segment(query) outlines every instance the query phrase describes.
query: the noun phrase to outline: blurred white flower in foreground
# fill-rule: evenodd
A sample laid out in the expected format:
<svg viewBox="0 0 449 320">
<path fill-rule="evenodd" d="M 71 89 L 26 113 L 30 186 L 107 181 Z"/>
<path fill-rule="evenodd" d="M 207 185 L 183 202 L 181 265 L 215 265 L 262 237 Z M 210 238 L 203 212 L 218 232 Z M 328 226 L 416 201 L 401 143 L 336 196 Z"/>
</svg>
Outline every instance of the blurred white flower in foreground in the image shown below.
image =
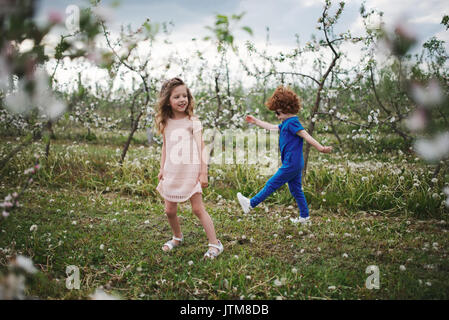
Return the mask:
<svg viewBox="0 0 449 320">
<path fill-rule="evenodd" d="M 18 255 L 13 263 L 13 264 L 31 274 L 33 274 L 37 272 L 38 270 L 35 268 L 33 263 L 31 259 L 27 257 L 20 255 Z"/>
<path fill-rule="evenodd" d="M 18 80 L 17 87 L 14 92 L 5 97 L 5 105 L 8 110 L 13 113 L 25 114 L 29 112 L 34 108 L 38 108 L 40 114 L 46 116 L 52 120 L 56 119 L 64 113 L 67 107 L 65 103 L 55 97 L 49 85 L 49 77 L 45 70 L 38 68 L 34 74 L 35 86 L 34 91 L 32 95 L 26 91 L 27 82 L 24 80 Z M 0 74 L 0 82 L 4 82 L 4 76 Z"/>
<path fill-rule="evenodd" d="M 97 288 L 94 294 L 91 294 L 89 297 L 93 300 L 121 300 L 121 298 L 116 296 L 105 293 L 102 289 Z"/>
<path fill-rule="evenodd" d="M 8 70 L 8 66 L 6 61 L 4 57 L 1 54 L 0 56 L 0 90 L 5 91 L 8 89 L 9 83 L 9 78 L 10 74 Z"/>
<path fill-rule="evenodd" d="M 40 112 L 48 117 L 52 120 L 56 119 L 65 112 L 67 106 L 60 100 L 55 97 L 51 91 L 51 89 L 49 86 L 49 79 L 48 75 L 45 70 L 37 69 L 35 73 L 36 89 L 34 96 L 34 100 L 36 104 L 39 108 Z"/>
<path fill-rule="evenodd" d="M 424 110 L 420 109 L 416 109 L 411 116 L 405 120 L 405 123 L 409 130 L 413 131 L 414 132 L 422 130 L 426 127 L 427 122 L 427 118 Z"/>
<path fill-rule="evenodd" d="M 99 5 L 92 8 L 92 12 L 101 20 L 106 21 L 113 21 L 114 19 L 114 11 L 112 8 L 104 6 L 105 5 Z"/>
<path fill-rule="evenodd" d="M 444 98 L 443 92 L 437 80 L 431 80 L 426 87 L 423 86 L 417 83 L 413 83 L 411 88 L 412 92 L 412 96 L 415 102 L 419 105 L 426 107 L 432 107 L 440 104 L 443 102 Z"/>
<path fill-rule="evenodd" d="M 0 278 L 0 300 L 17 300 L 15 299 L 21 300 L 25 299 L 25 293 L 24 295 L 25 287 L 25 279 L 24 275 L 15 275 L 14 273 L 10 273 L 4 278 Z"/>
<path fill-rule="evenodd" d="M 427 161 L 436 161 L 440 160 L 449 154 L 449 132 L 445 132 L 439 134 L 432 139 L 420 139 L 415 142 L 414 147 L 417 153 L 423 158 Z"/>
<path fill-rule="evenodd" d="M 18 274 L 15 272 L 9 272 L 4 276 L 0 273 L 0 300 L 10 300 L 15 299 L 22 300 L 26 298 L 25 291 L 25 283 L 26 277 L 22 274 Z M 38 271 L 34 266 L 32 260 L 29 258 L 21 255 L 17 255 L 15 259 L 11 260 L 8 267 L 15 267 L 24 271 L 28 273 L 33 274 Z"/>
<path fill-rule="evenodd" d="M 25 90 L 25 82 L 22 80 L 18 81 L 18 82 L 16 91 L 10 94 L 5 97 L 4 102 L 6 107 L 10 112 L 15 113 L 25 114 L 31 110 L 32 102 Z"/>
<path fill-rule="evenodd" d="M 35 44 L 34 39 L 24 39 L 19 45 L 19 49 L 20 53 L 25 53 L 30 51 L 34 48 Z"/>
</svg>

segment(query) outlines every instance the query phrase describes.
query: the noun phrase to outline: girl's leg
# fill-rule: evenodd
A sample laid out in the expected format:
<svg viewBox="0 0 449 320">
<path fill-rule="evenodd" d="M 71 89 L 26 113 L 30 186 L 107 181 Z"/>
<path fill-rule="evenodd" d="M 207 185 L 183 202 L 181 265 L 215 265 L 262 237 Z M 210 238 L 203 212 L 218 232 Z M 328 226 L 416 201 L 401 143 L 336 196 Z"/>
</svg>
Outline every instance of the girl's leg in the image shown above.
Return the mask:
<svg viewBox="0 0 449 320">
<path fill-rule="evenodd" d="M 172 202 L 165 200 L 165 213 L 167 216 L 170 226 L 175 237 L 180 238 L 182 237 L 181 229 L 177 215 L 177 202 Z M 169 250 L 169 247 L 165 246 L 163 248 L 164 252 L 165 251 Z M 179 244 L 179 241 L 175 240 L 172 241 L 176 244 Z"/>
<path fill-rule="evenodd" d="M 266 183 L 263 189 L 250 200 L 251 207 L 253 208 L 266 199 L 270 195 L 284 184 L 293 178 L 298 172 L 290 170 L 284 167 L 278 169 L 275 175 L 270 178 Z"/>
<path fill-rule="evenodd" d="M 218 239 L 217 239 L 212 219 L 206 211 L 203 202 L 201 193 L 195 193 L 190 199 L 191 204 L 193 213 L 198 217 L 206 233 L 209 243 L 214 244 L 218 244 Z"/>
<path fill-rule="evenodd" d="M 302 175 L 302 170 L 301 170 L 298 175 L 288 182 L 289 189 L 291 193 L 294 197 L 297 203 L 298 207 L 300 211 L 300 217 L 305 218 L 309 216 L 309 211 L 306 199 L 304 193 L 302 189 L 302 181 L 301 183 Z"/>
</svg>

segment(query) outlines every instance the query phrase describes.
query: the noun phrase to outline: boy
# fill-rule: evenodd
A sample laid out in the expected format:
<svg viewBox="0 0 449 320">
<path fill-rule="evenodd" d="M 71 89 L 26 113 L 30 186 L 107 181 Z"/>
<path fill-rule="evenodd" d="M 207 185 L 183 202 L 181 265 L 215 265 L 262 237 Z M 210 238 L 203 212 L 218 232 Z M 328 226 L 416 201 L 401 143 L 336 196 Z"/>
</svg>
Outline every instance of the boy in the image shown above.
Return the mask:
<svg viewBox="0 0 449 320">
<path fill-rule="evenodd" d="M 279 125 L 274 125 L 258 119 L 250 115 L 246 116 L 246 121 L 268 130 L 280 130 L 279 141 L 282 165 L 278 170 L 274 176 L 269 179 L 264 187 L 257 195 L 250 199 L 246 198 L 240 192 L 236 194 L 244 213 L 247 213 L 284 184 L 288 182 L 289 190 L 297 202 L 300 212 L 300 218 L 290 219 L 293 223 L 306 223 L 310 218 L 307 204 L 302 187 L 302 170 L 304 166 L 303 151 L 302 153 L 304 139 L 319 151 L 325 153 L 331 153 L 332 147 L 323 146 L 307 133 L 299 121 L 296 115 L 301 108 L 301 103 L 297 95 L 289 88 L 279 86 L 266 103 L 268 109 L 274 111 L 278 119 L 283 122 Z"/>
</svg>

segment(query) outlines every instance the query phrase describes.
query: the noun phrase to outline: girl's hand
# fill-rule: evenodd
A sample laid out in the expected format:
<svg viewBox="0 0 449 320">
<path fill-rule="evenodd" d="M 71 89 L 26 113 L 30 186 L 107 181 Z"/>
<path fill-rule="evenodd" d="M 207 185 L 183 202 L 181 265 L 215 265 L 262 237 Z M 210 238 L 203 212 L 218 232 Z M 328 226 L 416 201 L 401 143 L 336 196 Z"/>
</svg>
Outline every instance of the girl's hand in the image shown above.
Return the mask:
<svg viewBox="0 0 449 320">
<path fill-rule="evenodd" d="M 251 115 L 247 115 L 245 118 L 245 120 L 249 123 L 253 123 L 254 125 L 257 119 L 253 116 Z"/>
<path fill-rule="evenodd" d="M 323 153 L 330 153 L 332 151 L 333 147 L 331 146 L 323 146 L 323 149 L 320 151 Z"/>
<path fill-rule="evenodd" d="M 158 179 L 161 180 L 163 177 L 163 170 L 161 169 L 158 175 Z"/>
<path fill-rule="evenodd" d="M 202 188 L 207 188 L 208 186 L 208 177 L 206 172 L 200 172 L 199 178 L 199 182 L 200 182 Z"/>
</svg>

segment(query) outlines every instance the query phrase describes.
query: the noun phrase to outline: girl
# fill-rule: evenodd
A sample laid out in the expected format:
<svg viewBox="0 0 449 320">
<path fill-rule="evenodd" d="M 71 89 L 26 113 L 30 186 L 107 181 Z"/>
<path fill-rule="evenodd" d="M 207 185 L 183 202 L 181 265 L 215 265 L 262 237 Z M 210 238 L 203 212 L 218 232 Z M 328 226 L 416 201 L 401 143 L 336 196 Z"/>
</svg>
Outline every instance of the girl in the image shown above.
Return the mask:
<svg viewBox="0 0 449 320">
<path fill-rule="evenodd" d="M 198 217 L 205 230 L 209 243 L 209 248 L 203 257 L 213 259 L 223 252 L 223 246 L 216 236 L 212 220 L 205 210 L 202 198 L 202 188 L 208 187 L 207 176 L 207 167 L 206 158 L 207 154 L 204 149 L 204 144 L 201 133 L 201 122 L 193 114 L 194 101 L 190 91 L 181 79 L 174 78 L 165 82 L 162 86 L 160 94 L 156 119 L 156 127 L 163 136 L 163 142 L 160 171 L 158 175 L 159 182 L 157 190 L 165 200 L 165 212 L 174 235 L 172 239 L 166 242 L 161 249 L 168 252 L 182 243 L 183 237 L 177 215 L 177 203 L 190 199 L 193 213 Z"/>
<path fill-rule="evenodd" d="M 301 108 L 301 103 L 297 96 L 291 89 L 280 86 L 275 91 L 266 104 L 269 110 L 274 111 L 278 119 L 283 122 L 279 125 L 271 124 L 258 119 L 250 115 L 246 116 L 246 121 L 268 130 L 279 130 L 279 143 L 281 154 L 282 167 L 278 169 L 275 175 L 268 180 L 264 188 L 256 195 L 250 199 L 246 198 L 239 192 L 237 195 L 238 200 L 245 214 L 246 213 L 263 201 L 276 190 L 286 183 L 288 183 L 289 190 L 294 197 L 298 205 L 300 213 L 300 218 L 291 218 L 292 223 L 306 223 L 309 219 L 309 211 L 302 187 L 302 170 L 304 166 L 303 153 L 303 140 L 305 140 L 319 151 L 324 153 L 328 153 L 332 151 L 332 147 L 323 146 L 307 133 L 299 121 L 296 115 Z"/>
</svg>

